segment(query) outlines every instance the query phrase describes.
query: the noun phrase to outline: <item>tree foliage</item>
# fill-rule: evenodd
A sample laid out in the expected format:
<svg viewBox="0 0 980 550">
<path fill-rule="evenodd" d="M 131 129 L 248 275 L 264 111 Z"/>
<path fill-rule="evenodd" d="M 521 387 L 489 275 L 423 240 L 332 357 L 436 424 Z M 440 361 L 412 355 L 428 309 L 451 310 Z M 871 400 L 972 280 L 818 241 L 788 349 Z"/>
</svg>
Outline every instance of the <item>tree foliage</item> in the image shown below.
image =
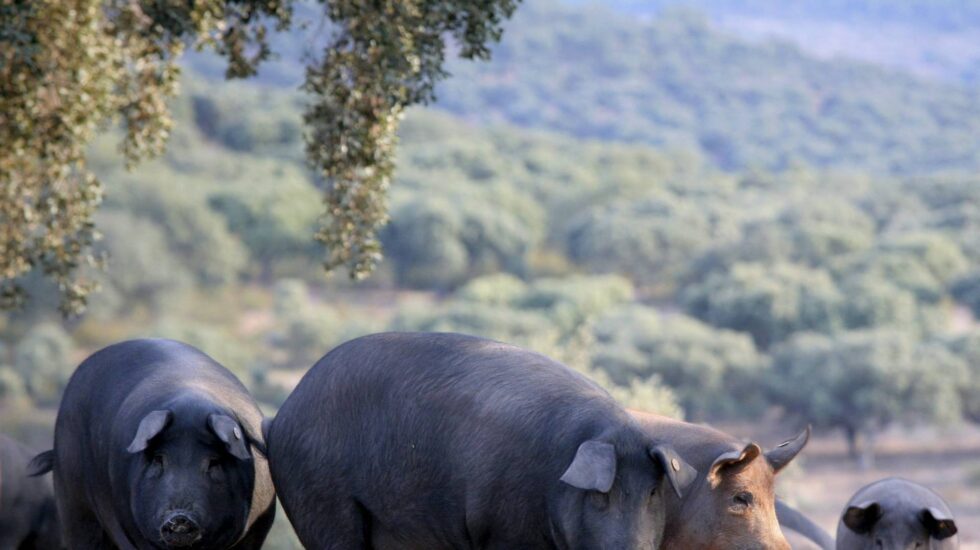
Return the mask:
<svg viewBox="0 0 980 550">
<path fill-rule="evenodd" d="M 787 413 L 819 426 L 844 429 L 854 446 L 859 435 L 870 437 L 890 423 L 900 421 L 956 421 L 961 415 L 960 389 L 968 378 L 964 362 L 937 342 L 919 342 L 907 334 L 892 330 L 876 330 L 829 336 L 806 333 L 797 335 L 774 349 L 771 385 L 775 401 L 784 405 Z"/>
<path fill-rule="evenodd" d="M 126 181 L 112 188 L 113 194 L 106 200 L 106 210 L 110 212 L 123 210 L 140 220 L 156 224 L 165 232 L 168 247 L 172 253 L 183 261 L 200 285 L 207 287 L 215 287 L 235 281 L 244 272 L 248 258 L 245 246 L 229 232 L 229 223 L 199 198 L 173 185 Z M 128 236 L 138 244 L 143 244 L 141 240 Z"/>
<path fill-rule="evenodd" d="M 175 297 L 176 291 L 188 287 L 192 276 L 180 257 L 173 252 L 168 243 L 168 235 L 164 228 L 150 220 L 136 217 L 130 212 L 107 210 L 97 217 L 104 236 L 96 249 L 111 254 L 110 267 L 100 279 L 106 294 L 96 311 L 131 309 L 139 305 L 149 306 L 151 310 L 158 311 L 164 302 Z"/>
<path fill-rule="evenodd" d="M 529 251 L 538 245 L 544 224 L 539 207 L 525 195 L 515 193 L 509 188 L 478 187 L 459 184 L 455 189 L 444 186 L 428 195 L 416 192 L 394 194 L 391 223 L 382 231 L 382 239 L 399 281 L 403 286 L 429 288 L 451 288 L 475 276 L 500 271 L 522 274 L 526 271 L 526 262 Z"/>
<path fill-rule="evenodd" d="M 20 340 L 12 351 L 12 362 L 14 369 L 21 377 L 28 393 L 35 402 L 47 405 L 57 404 L 62 392 L 75 368 L 73 354 L 75 346 L 71 338 L 59 324 L 52 322 L 45 322 L 32 327 L 26 335 Z"/>
<path fill-rule="evenodd" d="M 272 52 L 267 39 L 270 25 L 284 31 L 291 23 L 293 0 L 209 0 L 194 2 L 160 2 L 112 0 L 43 0 L 36 2 L 5 2 L 0 5 L 0 223 L 0 294 L 7 307 L 24 302 L 23 276 L 37 268 L 56 281 L 63 294 L 63 311 L 79 312 L 94 282 L 78 275 L 80 266 L 97 263 L 90 246 L 98 236 L 92 218 L 102 196 L 101 183 L 86 169 L 86 148 L 98 129 L 118 119 L 125 130 L 121 148 L 129 164 L 162 152 L 173 122 L 166 102 L 177 93 L 178 58 L 186 46 L 210 47 L 227 60 L 227 78 L 249 78 Z M 393 169 L 397 124 L 405 107 L 432 100 L 435 82 L 445 77 L 446 37 L 452 37 L 462 58 L 486 58 L 489 54 L 487 43 L 500 38 L 502 21 L 514 11 L 518 0 L 411 0 L 378 3 L 361 0 L 342 0 L 325 3 L 325 15 L 335 24 L 330 44 L 309 67 L 304 88 L 312 96 L 306 114 L 308 159 L 328 183 L 325 192 L 326 218 L 315 237 L 327 246 L 327 269 L 346 265 L 354 277 L 370 272 L 381 256 L 376 232 L 387 219 L 386 191 Z"/>
<path fill-rule="evenodd" d="M 769 265 L 757 263 L 735 264 L 730 272 L 713 274 L 702 284 L 687 288 L 683 298 L 687 310 L 693 315 L 713 325 L 748 332 L 763 350 L 799 331 L 835 332 L 843 328 L 842 309 L 845 303 L 844 297 L 826 272 L 784 263 Z"/>
<path fill-rule="evenodd" d="M 960 394 L 963 404 L 963 415 L 973 422 L 980 423 L 980 330 L 975 329 L 971 332 L 954 338 L 948 343 L 950 350 L 962 360 L 968 370 L 967 375 L 961 381 Z"/>
<path fill-rule="evenodd" d="M 746 417 L 758 412 L 762 400 L 751 397 L 761 395 L 758 388 L 766 362 L 747 335 L 727 330 L 719 330 L 683 315 L 664 315 L 650 308 L 635 305 L 615 309 L 600 317 L 595 324 L 596 343 L 592 365 L 610 376 L 614 382 L 625 385 L 654 376 L 674 391 L 686 414 L 696 419 Z"/>
</svg>

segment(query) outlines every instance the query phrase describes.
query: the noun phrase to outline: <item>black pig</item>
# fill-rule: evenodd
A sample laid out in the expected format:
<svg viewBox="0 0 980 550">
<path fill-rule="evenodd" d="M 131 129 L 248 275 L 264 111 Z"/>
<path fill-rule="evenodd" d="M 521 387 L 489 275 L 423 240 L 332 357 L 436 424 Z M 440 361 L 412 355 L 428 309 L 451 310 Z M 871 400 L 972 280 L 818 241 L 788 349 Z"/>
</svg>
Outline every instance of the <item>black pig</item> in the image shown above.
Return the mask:
<svg viewBox="0 0 980 550">
<path fill-rule="evenodd" d="M 865 486 L 852 496 L 839 521 L 837 535 L 837 550 L 874 550 L 878 549 L 901 550 L 954 550 L 959 548 L 958 529 L 948 504 L 934 491 L 911 481 L 894 477 L 880 480 Z"/>
<path fill-rule="evenodd" d="M 664 495 L 670 489 L 680 493 L 697 474 L 674 451 L 643 432 L 634 419 L 601 388 L 583 376 L 539 354 L 494 341 L 456 334 L 390 333 L 363 337 L 343 344 L 324 357 L 306 375 L 273 420 L 268 437 L 270 465 L 283 507 L 306 548 L 400 550 L 478 549 L 653 550 L 660 545 L 664 521 Z"/>
<path fill-rule="evenodd" d="M 266 460 L 253 450 L 263 450 L 261 431 L 262 415 L 252 398 L 232 373 L 195 348 L 170 340 L 145 339 L 128 341 L 104 348 L 86 359 L 75 372 L 66 388 L 56 423 L 54 449 L 36 457 L 31 467 L 36 474 L 53 468 L 57 503 L 66 538 L 71 549 L 134 549 L 247 550 L 260 548 L 275 515 L 274 494 Z"/>
<path fill-rule="evenodd" d="M 50 478 L 28 477 L 28 464 L 35 453 L 22 444 L 10 438 L 0 435 L 0 549 L 27 550 L 57 550 L 62 548 L 60 528 Z"/>
</svg>

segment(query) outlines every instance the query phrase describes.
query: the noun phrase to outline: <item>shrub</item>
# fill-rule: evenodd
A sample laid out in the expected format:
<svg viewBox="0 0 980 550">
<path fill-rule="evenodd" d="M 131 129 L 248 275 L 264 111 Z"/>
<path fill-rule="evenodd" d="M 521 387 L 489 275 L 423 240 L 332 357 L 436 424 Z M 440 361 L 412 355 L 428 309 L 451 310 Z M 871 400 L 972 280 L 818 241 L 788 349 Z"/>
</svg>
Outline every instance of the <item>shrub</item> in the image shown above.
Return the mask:
<svg viewBox="0 0 980 550">
<path fill-rule="evenodd" d="M 73 359 L 74 344 L 71 338 L 60 325 L 52 322 L 45 322 L 32 327 L 29 331 L 17 344 L 14 351 L 14 367 L 24 382 L 28 393 L 36 403 L 46 405 L 57 404 L 65 387 L 76 366 Z"/>
</svg>

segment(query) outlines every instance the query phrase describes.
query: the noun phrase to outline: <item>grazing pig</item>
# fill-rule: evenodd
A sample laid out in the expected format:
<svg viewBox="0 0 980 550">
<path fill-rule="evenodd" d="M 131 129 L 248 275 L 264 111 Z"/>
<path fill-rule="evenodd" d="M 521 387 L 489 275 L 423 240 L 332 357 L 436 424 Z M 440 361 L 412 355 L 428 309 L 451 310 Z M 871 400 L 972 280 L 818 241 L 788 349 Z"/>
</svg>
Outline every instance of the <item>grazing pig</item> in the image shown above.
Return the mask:
<svg viewBox="0 0 980 550">
<path fill-rule="evenodd" d="M 886 478 L 863 487 L 851 498 L 840 519 L 837 534 L 837 549 L 842 550 L 888 549 L 893 550 L 952 550 L 959 547 L 956 525 L 949 507 L 939 495 L 927 488 L 907 480 L 896 478 Z"/>
<path fill-rule="evenodd" d="M 670 445 L 700 473 L 684 497 L 668 496 L 666 523 L 662 548 L 671 550 L 712 549 L 754 549 L 789 550 L 789 546 L 780 529 L 775 512 L 774 476 L 802 450 L 809 437 L 809 428 L 795 438 L 765 453 L 755 442 L 746 444 L 727 434 L 707 427 L 631 410 L 649 436 Z"/>
<path fill-rule="evenodd" d="M 801 513 L 777 499 L 776 506 L 776 513 L 781 528 L 789 543 L 792 550 L 834 550 L 836 544 L 829 534 Z"/>
<path fill-rule="evenodd" d="M 272 523 L 275 511 L 274 494 L 266 460 L 254 452 L 262 449 L 261 430 L 262 415 L 244 387 L 232 373 L 195 348 L 175 341 L 149 339 L 128 341 L 102 349 L 85 360 L 73 374 L 64 393 L 56 424 L 54 449 L 36 457 L 32 465 L 35 474 L 53 469 L 57 503 L 66 539 L 72 549 L 138 549 L 247 550 L 260 548 Z"/>
<path fill-rule="evenodd" d="M 57 550 L 62 548 L 60 528 L 50 478 L 28 477 L 28 464 L 35 453 L 20 443 L 0 434 L 0 550 Z"/>
<path fill-rule="evenodd" d="M 653 550 L 660 545 L 666 493 L 681 494 L 696 474 L 672 449 L 642 432 L 636 422 L 601 388 L 583 376 L 542 355 L 486 339 L 449 333 L 385 333 L 358 338 L 332 350 L 307 373 L 271 423 L 267 440 L 273 477 L 285 511 L 306 548 L 400 550 L 482 549 Z"/>
</svg>

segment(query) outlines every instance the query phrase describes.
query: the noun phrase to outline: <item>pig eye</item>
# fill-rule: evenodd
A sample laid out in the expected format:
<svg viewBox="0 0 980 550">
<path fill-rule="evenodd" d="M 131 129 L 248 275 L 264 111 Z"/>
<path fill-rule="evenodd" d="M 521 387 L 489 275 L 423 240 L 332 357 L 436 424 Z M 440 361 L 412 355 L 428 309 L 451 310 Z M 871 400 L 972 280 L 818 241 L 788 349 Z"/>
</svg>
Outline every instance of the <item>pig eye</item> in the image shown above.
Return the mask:
<svg viewBox="0 0 980 550">
<path fill-rule="evenodd" d="M 221 461 L 217 458 L 209 458 L 207 465 L 207 471 L 211 472 L 221 467 Z"/>
<path fill-rule="evenodd" d="M 163 454 L 159 453 L 154 453 L 150 460 L 150 464 L 154 467 L 162 469 L 165 465 L 165 458 Z"/>
<path fill-rule="evenodd" d="M 603 510 L 608 507 L 609 501 L 609 497 L 608 493 L 604 493 L 597 491 L 591 491 L 589 494 L 589 498 L 593 506 L 600 510 Z"/>
<path fill-rule="evenodd" d="M 754 501 L 754 497 L 752 493 L 748 492 L 741 492 L 736 494 L 733 498 L 735 504 L 732 508 L 741 509 L 745 509 L 751 506 Z"/>
</svg>

